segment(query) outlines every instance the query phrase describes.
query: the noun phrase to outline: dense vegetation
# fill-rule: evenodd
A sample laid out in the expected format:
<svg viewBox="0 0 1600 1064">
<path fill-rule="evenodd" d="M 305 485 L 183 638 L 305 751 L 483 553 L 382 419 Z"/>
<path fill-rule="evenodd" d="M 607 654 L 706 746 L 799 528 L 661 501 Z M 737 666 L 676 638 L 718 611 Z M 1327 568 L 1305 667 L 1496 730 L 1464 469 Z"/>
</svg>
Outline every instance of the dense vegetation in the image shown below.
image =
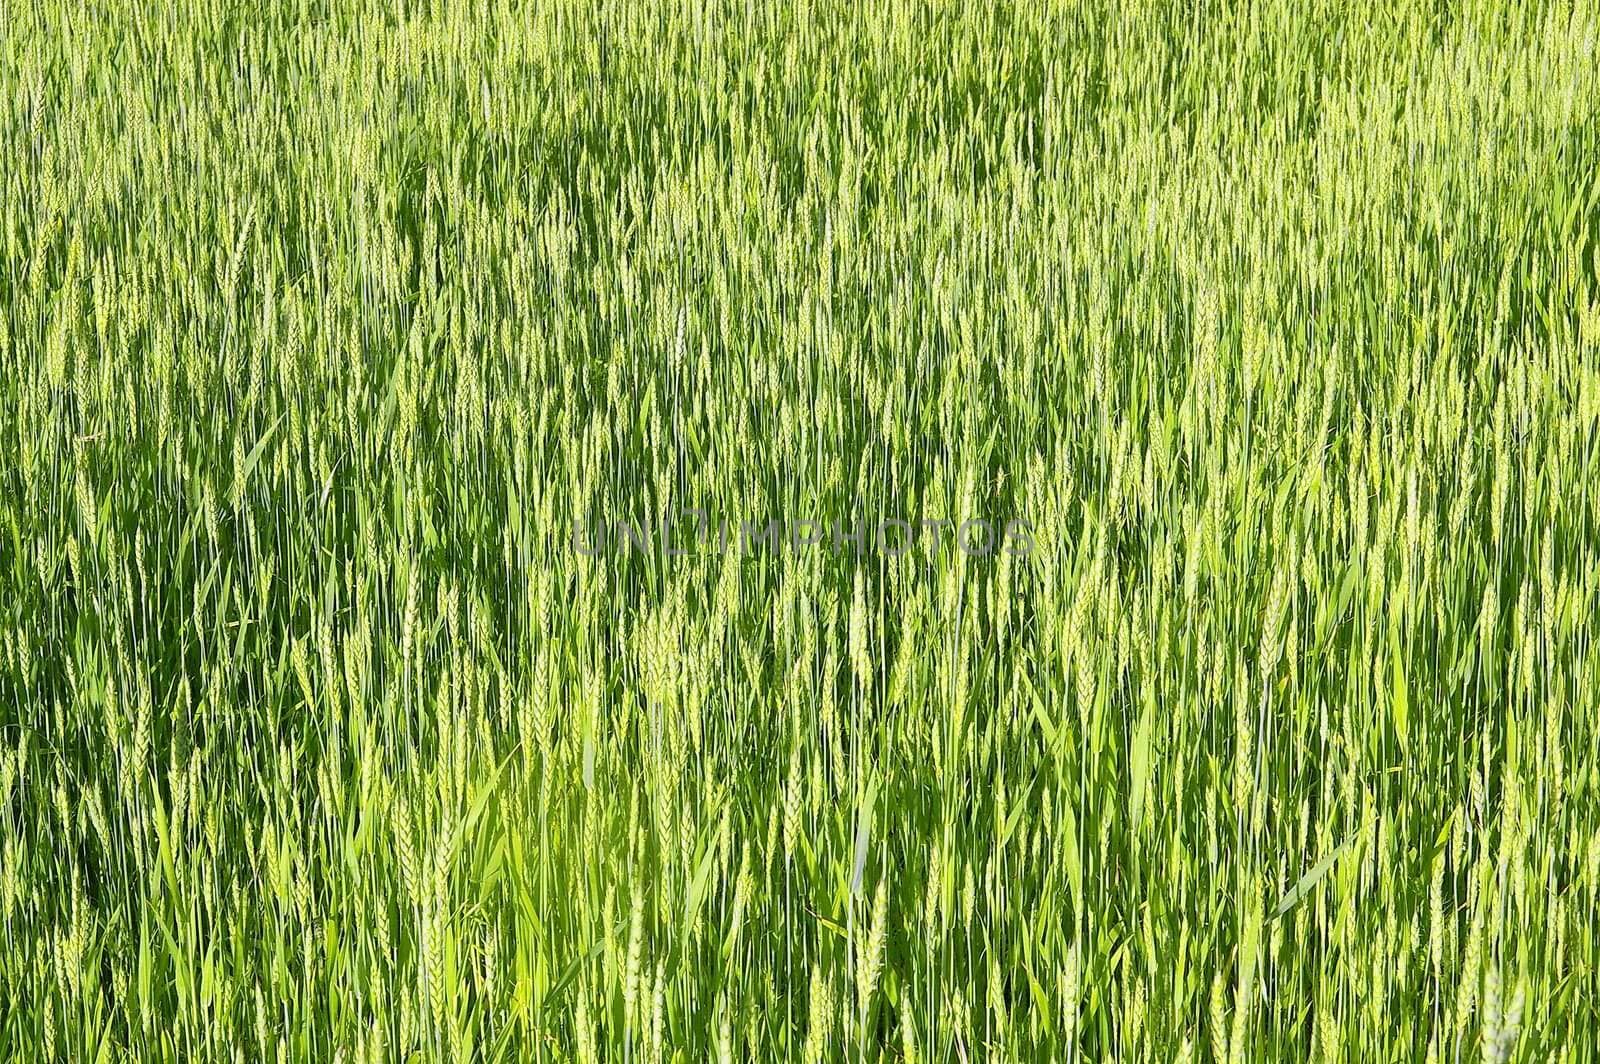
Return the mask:
<svg viewBox="0 0 1600 1064">
<path fill-rule="evenodd" d="M 1469 1061 L 1596 1059 L 1600 883 L 1600 84 L 1595 3 L 1267 0 L 1243 3 L 566 2 L 0 0 L 0 1060 L 127 1060 Z M 734 534 L 679 555 L 646 538 L 691 507 Z M 1029 542 L 971 551 L 951 533 L 969 519 L 1031 527 Z M 918 526 L 910 551 L 838 536 L 895 519 Z"/>
</svg>

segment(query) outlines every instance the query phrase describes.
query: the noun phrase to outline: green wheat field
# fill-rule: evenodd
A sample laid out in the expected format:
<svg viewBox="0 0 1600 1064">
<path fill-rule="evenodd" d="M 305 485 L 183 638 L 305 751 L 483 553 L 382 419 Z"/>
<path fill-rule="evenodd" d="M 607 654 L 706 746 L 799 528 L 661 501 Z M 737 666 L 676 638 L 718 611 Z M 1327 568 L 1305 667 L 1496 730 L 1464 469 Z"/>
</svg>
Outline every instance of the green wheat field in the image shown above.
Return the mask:
<svg viewBox="0 0 1600 1064">
<path fill-rule="evenodd" d="M 944 0 L 0 0 L 0 1062 L 509 1062 L 1584 1062 L 1600 1053 L 1600 1 L 952 2 Z"/>
</svg>

